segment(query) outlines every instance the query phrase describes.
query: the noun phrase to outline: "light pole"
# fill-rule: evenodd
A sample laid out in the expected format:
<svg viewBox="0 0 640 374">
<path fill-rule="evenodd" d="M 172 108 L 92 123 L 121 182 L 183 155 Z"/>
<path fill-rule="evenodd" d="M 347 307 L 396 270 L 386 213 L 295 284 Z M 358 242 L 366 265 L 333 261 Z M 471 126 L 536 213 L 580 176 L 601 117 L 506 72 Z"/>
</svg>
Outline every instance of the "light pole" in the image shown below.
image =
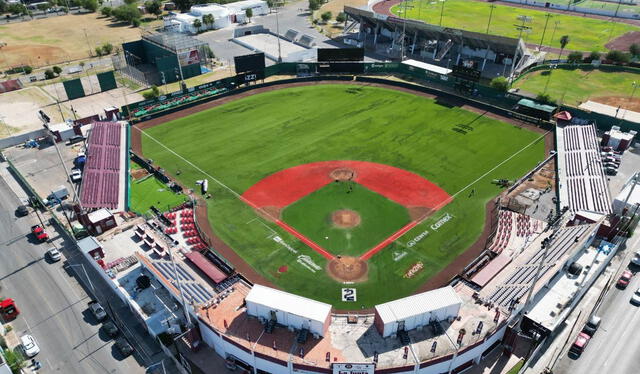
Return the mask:
<svg viewBox="0 0 640 374">
<path fill-rule="evenodd" d="M 442 26 L 443 17 L 445 2 L 445 0 L 440 1 L 442 2 L 440 17 L 439 26 Z"/>
<path fill-rule="evenodd" d="M 541 49 L 546 31 L 549 20 L 552 16 L 549 12 L 545 16 L 546 18 L 544 27 L 540 43 L 538 49 L 541 50 Z"/>
<path fill-rule="evenodd" d="M 561 21 L 555 21 L 554 27 L 551 38 L 551 44 L 553 43 L 555 34 L 557 29 L 557 27 L 560 22 Z"/>
<path fill-rule="evenodd" d="M 278 0 L 276 0 L 275 7 L 276 5 L 276 19 L 277 35 L 278 55 L 278 63 L 282 63 L 281 48 L 280 36 L 279 27 L 279 15 Z"/>
<path fill-rule="evenodd" d="M 631 105 L 632 100 L 636 90 L 637 89 L 639 84 L 635 81 L 633 81 L 632 84 L 633 89 L 629 97 L 629 103 L 625 109 L 625 111 L 622 116 L 620 120 L 619 124 L 623 122 L 625 117 L 628 110 L 627 108 Z"/>
</svg>

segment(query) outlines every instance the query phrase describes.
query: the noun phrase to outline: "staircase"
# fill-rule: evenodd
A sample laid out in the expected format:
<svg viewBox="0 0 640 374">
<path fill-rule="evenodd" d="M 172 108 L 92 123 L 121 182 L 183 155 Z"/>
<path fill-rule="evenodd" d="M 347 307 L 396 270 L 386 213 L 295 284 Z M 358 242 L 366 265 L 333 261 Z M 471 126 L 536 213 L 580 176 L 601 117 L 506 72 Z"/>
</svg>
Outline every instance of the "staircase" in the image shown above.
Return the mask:
<svg viewBox="0 0 640 374">
<path fill-rule="evenodd" d="M 446 55 L 453 45 L 453 41 L 450 39 L 448 39 L 444 46 L 443 46 L 437 54 L 435 60 L 435 61 L 439 61 Z"/>
<path fill-rule="evenodd" d="M 407 331 L 403 330 L 397 332 L 397 335 L 402 345 L 406 346 L 410 344 L 410 339 L 408 334 Z"/>
</svg>

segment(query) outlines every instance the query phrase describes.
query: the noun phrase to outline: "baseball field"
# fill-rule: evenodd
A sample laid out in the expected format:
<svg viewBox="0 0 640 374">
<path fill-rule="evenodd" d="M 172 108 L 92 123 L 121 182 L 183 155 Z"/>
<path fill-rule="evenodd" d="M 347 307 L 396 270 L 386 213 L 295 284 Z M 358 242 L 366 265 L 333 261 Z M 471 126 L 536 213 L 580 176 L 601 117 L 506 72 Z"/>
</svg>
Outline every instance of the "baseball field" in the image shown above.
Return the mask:
<svg viewBox="0 0 640 374">
<path fill-rule="evenodd" d="M 418 19 L 431 24 L 440 25 L 440 19 L 442 13 L 442 26 L 483 33 L 487 32 L 487 25 L 491 34 L 513 37 L 518 37 L 520 33 L 515 26 L 524 24 L 518 17 L 523 16 L 529 17 L 529 21 L 524 23 L 528 30 L 522 33 L 522 38 L 528 43 L 539 44 L 542 38 L 547 13 L 542 10 L 528 9 L 477 1 L 461 0 L 449 0 L 445 2 L 428 0 L 412 0 L 407 3 L 407 18 Z M 606 20 L 554 13 L 548 23 L 542 44 L 546 46 L 560 48 L 560 37 L 567 34 L 570 38 L 570 43 L 565 47 L 569 50 L 588 51 L 602 51 L 606 50 L 605 44 L 629 32 L 640 31 L 638 27 L 622 23 L 612 23 Z M 404 17 L 404 5 L 400 3 L 391 9 L 394 14 Z M 495 7 L 491 15 L 491 22 L 489 26 L 489 19 L 492 4 Z"/>
<path fill-rule="evenodd" d="M 267 281 L 285 290 L 330 303 L 339 309 L 359 309 L 413 293 L 468 249 L 480 236 L 484 227 L 487 203 L 502 190 L 491 181 L 498 178 L 517 179 L 544 158 L 545 142 L 542 134 L 494 119 L 482 112 L 469 111 L 453 104 L 406 92 L 379 87 L 345 84 L 321 84 L 272 90 L 255 94 L 147 128 L 143 124 L 140 137 L 144 155 L 188 187 L 196 188 L 196 180 L 208 179 L 211 197 L 206 200 L 209 222 L 215 234 Z M 352 289 L 355 299 L 343 299 L 345 287 Z"/>
</svg>

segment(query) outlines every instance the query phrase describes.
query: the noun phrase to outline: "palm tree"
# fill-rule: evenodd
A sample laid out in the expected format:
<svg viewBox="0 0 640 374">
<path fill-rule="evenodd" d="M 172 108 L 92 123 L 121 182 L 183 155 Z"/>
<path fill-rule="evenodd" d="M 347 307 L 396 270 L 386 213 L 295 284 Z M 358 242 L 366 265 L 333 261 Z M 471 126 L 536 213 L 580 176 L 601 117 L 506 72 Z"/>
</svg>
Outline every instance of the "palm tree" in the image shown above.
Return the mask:
<svg viewBox="0 0 640 374">
<path fill-rule="evenodd" d="M 203 22 L 207 27 L 208 29 L 213 27 L 215 20 L 212 14 L 207 14 L 203 16 Z"/>
<path fill-rule="evenodd" d="M 202 25 L 202 21 L 201 23 L 200 19 L 195 19 L 193 22 L 193 27 L 196 28 L 197 32 L 198 34 Z"/>
<path fill-rule="evenodd" d="M 568 35 L 563 35 L 560 39 L 561 50 L 559 56 L 558 60 L 561 60 L 561 57 L 564 49 L 568 43 L 569 43 L 570 39 Z"/>
</svg>

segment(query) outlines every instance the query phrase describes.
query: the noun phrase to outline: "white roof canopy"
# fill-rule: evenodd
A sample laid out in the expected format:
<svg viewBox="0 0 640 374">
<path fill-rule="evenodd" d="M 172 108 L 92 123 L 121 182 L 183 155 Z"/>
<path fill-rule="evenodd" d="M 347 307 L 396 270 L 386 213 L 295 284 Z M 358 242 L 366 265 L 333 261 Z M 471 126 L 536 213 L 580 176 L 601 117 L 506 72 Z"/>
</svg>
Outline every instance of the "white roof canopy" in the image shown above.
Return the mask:
<svg viewBox="0 0 640 374">
<path fill-rule="evenodd" d="M 402 62 L 404 64 L 439 74 L 446 75 L 452 72 L 452 70 L 447 68 L 427 63 L 415 60 L 410 59 Z"/>
<path fill-rule="evenodd" d="M 438 289 L 407 297 L 382 304 L 376 305 L 376 309 L 383 322 L 386 323 L 397 321 L 402 321 L 420 315 L 456 305 L 460 305 L 462 301 L 451 286 L 448 286 Z"/>
<path fill-rule="evenodd" d="M 254 285 L 249 293 L 245 298 L 246 302 L 250 302 L 264 306 L 275 310 L 279 310 L 305 318 L 323 323 L 327 318 L 331 310 L 331 305 L 286 292 L 259 285 Z"/>
</svg>

